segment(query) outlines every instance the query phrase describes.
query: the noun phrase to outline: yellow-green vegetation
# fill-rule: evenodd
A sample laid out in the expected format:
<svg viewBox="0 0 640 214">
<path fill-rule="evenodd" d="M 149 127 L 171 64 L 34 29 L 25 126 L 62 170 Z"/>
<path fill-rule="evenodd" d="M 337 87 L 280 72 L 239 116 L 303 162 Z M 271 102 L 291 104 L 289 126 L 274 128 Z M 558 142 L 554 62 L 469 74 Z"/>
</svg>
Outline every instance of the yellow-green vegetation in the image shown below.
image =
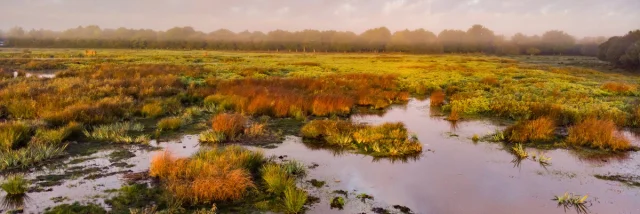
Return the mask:
<svg viewBox="0 0 640 214">
<path fill-rule="evenodd" d="M 0 150 L 4 151 L 8 151 L 12 149 L 20 147 L 26 144 L 31 134 L 32 128 L 28 125 L 24 123 L 20 122 L 10 122 L 6 123 L 0 123 Z"/>
<path fill-rule="evenodd" d="M 285 212 L 288 213 L 293 214 L 302 213 L 305 204 L 307 200 L 307 193 L 303 190 L 299 189 L 294 186 L 290 186 L 285 189 L 284 193 L 284 197 L 283 201 L 284 201 Z"/>
<path fill-rule="evenodd" d="M 184 122 L 182 118 L 178 117 L 169 117 L 161 119 L 158 123 L 156 127 L 160 130 L 177 130 L 181 128 L 184 124 Z"/>
<path fill-rule="evenodd" d="M 0 184 L 0 188 L 4 191 L 9 195 L 22 195 L 26 193 L 28 189 L 29 184 L 27 180 L 21 175 L 12 175 L 7 177 L 5 181 Z"/>
<path fill-rule="evenodd" d="M 554 137 L 554 132 L 556 127 L 555 122 L 550 118 L 546 117 L 542 117 L 534 120 L 521 121 L 505 130 L 506 136 L 507 134 L 509 142 L 519 143 L 538 142 L 542 142 L 550 140 Z"/>
<path fill-rule="evenodd" d="M 378 126 L 354 124 L 349 121 L 337 120 L 314 120 L 304 126 L 301 130 L 303 137 L 310 139 L 320 139 L 329 145 L 351 148 L 363 153 L 380 157 L 396 157 L 409 156 L 419 154 L 422 150 L 422 144 L 414 137 L 409 138 L 409 134 L 403 123 L 386 123 Z"/>
<path fill-rule="evenodd" d="M 140 132 L 144 131 L 144 125 L 139 123 L 129 122 L 120 122 L 111 124 L 96 126 L 91 131 L 87 130 L 83 131 L 86 137 L 92 140 L 104 142 L 129 143 L 147 143 L 149 139 L 149 136 L 145 134 L 141 134 L 136 136 L 131 135 L 132 132 Z"/>
<path fill-rule="evenodd" d="M 203 143 L 210 143 L 215 144 L 224 142 L 226 139 L 226 137 L 224 133 L 211 130 L 208 130 L 200 134 L 199 139 L 200 142 Z"/>
<path fill-rule="evenodd" d="M 516 144 L 516 145 L 512 147 L 512 150 L 515 155 L 520 159 L 524 159 L 528 157 L 529 155 L 525 149 L 522 145 L 523 144 Z"/>
<path fill-rule="evenodd" d="M 581 213 L 588 213 L 588 209 L 586 204 L 587 202 L 588 195 L 581 196 L 568 193 L 563 194 L 565 195 L 558 196 L 554 196 L 553 200 L 557 201 L 558 202 L 558 206 L 563 206 L 565 210 L 572 208 L 576 209 L 576 212 L 580 214 Z"/>
<path fill-rule="evenodd" d="M 609 120 L 601 120 L 590 118 L 569 128 L 569 133 L 565 143 L 574 146 L 587 146 L 600 149 L 609 149 L 614 151 L 630 149 L 631 145 L 630 141 L 619 131 L 613 121 Z"/>
<path fill-rule="evenodd" d="M 279 165 L 275 164 L 267 164 L 261 169 L 262 177 L 266 185 L 269 192 L 278 195 L 282 195 L 288 187 L 295 187 L 295 179 L 289 175 L 285 168 Z"/>
</svg>

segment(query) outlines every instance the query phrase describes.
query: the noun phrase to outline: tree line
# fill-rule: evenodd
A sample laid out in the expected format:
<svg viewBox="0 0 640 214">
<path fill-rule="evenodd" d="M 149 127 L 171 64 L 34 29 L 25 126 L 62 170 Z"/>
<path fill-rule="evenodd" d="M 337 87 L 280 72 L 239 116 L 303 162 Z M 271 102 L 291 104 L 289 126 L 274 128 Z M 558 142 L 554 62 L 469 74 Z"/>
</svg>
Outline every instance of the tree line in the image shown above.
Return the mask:
<svg viewBox="0 0 640 214">
<path fill-rule="evenodd" d="M 598 57 L 600 60 L 607 61 L 611 63 L 620 67 L 631 69 L 635 69 L 640 70 L 640 30 L 634 30 L 636 31 L 631 31 L 627 34 L 623 36 L 618 36 L 612 37 L 603 43 L 599 47 L 599 52 Z"/>
<path fill-rule="evenodd" d="M 0 38 L 4 39 L 6 47 L 35 48 L 118 48 L 141 49 L 197 49 L 253 51 L 320 52 L 396 52 L 419 53 L 482 53 L 502 55 L 513 55 L 520 54 L 535 55 L 539 54 L 550 55 L 579 55 L 598 56 L 599 44 L 606 41 L 606 37 L 589 37 L 580 39 L 558 30 L 548 31 L 541 35 L 530 36 L 519 33 L 510 38 L 496 34 L 491 30 L 481 25 L 474 25 L 466 30 L 444 30 L 438 34 L 422 29 L 397 31 L 393 33 L 385 27 L 370 29 L 360 34 L 347 31 L 332 31 L 306 30 L 293 32 L 281 30 L 276 30 L 265 33 L 257 31 L 253 32 L 247 31 L 236 33 L 226 29 L 222 29 L 207 33 L 195 30 L 191 27 L 175 27 L 165 31 L 156 31 L 148 29 L 130 29 L 126 28 L 110 29 L 103 29 L 97 26 L 78 27 L 62 31 L 40 30 L 25 30 L 19 27 L 15 27 L 6 32 L 0 32 Z"/>
</svg>

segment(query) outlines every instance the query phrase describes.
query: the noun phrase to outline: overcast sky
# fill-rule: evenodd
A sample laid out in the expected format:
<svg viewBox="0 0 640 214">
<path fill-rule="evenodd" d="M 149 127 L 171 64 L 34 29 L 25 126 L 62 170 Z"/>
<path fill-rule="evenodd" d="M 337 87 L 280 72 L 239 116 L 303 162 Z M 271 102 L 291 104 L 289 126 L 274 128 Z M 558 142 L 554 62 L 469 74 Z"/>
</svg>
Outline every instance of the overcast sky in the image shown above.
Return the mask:
<svg viewBox="0 0 640 214">
<path fill-rule="evenodd" d="M 640 0 L 0 0 L 0 29 L 6 30 L 15 26 L 20 26 L 26 29 L 39 28 L 59 30 L 85 25 L 98 25 L 103 28 L 114 28 L 121 27 L 163 30 L 176 26 L 191 26 L 199 30 L 208 32 L 222 28 L 226 28 L 237 32 L 245 30 L 271 31 L 276 29 L 293 30 L 313 29 L 326 30 L 347 30 L 359 33 L 369 28 L 385 26 L 393 31 L 397 30 L 423 28 L 438 33 L 444 29 L 466 29 L 475 24 L 481 24 L 493 30 L 498 34 L 511 35 L 517 32 L 528 34 L 541 34 L 545 31 L 555 29 L 563 30 L 575 36 L 604 36 L 621 35 L 633 29 L 640 29 Z"/>
</svg>

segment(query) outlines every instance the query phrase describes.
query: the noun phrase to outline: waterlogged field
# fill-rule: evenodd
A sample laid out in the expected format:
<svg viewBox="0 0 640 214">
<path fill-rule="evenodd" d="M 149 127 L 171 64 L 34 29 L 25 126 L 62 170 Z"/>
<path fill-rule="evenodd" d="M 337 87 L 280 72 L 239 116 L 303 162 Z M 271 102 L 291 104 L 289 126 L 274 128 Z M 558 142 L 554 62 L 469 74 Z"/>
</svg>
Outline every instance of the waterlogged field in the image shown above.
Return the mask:
<svg viewBox="0 0 640 214">
<path fill-rule="evenodd" d="M 258 212 L 301 213 L 633 213 L 640 212 L 638 189 L 640 185 L 638 146 L 635 129 L 640 124 L 639 77 L 616 72 L 587 57 L 527 57 L 507 58 L 479 55 L 405 55 L 397 54 L 263 53 L 139 50 L 96 50 L 96 56 L 84 56 L 85 50 L 46 49 L 38 50 L 2 49 L 0 53 L 0 162 L 3 211 L 20 210 L 30 213 L 250 213 Z"/>
</svg>

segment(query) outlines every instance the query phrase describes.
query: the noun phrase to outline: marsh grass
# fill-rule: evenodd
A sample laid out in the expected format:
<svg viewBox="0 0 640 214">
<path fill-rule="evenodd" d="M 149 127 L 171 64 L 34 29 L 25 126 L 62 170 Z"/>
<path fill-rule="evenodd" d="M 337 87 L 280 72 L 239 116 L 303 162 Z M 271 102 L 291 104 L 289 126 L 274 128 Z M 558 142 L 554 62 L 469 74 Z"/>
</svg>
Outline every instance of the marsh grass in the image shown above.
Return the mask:
<svg viewBox="0 0 640 214">
<path fill-rule="evenodd" d="M 432 91 L 430 98 L 430 105 L 434 107 L 437 106 L 442 106 L 444 103 L 446 94 L 441 90 L 437 90 L 433 92 Z"/>
<path fill-rule="evenodd" d="M 30 146 L 16 150 L 0 151 L 0 170 L 3 170 L 17 168 L 27 168 L 42 162 L 46 160 L 56 158 L 64 155 L 67 144 L 59 145 L 39 144 L 35 144 Z"/>
<path fill-rule="evenodd" d="M 245 126 L 247 122 L 247 118 L 240 114 L 232 114 L 225 113 L 214 116 L 212 120 L 212 127 L 214 131 L 224 133 L 227 138 L 231 139 L 235 139 L 239 137 L 243 133 Z"/>
<path fill-rule="evenodd" d="M 562 206 L 564 208 L 565 212 L 569 209 L 574 208 L 578 214 L 587 213 L 589 212 L 587 205 L 587 201 L 588 195 L 581 196 L 568 193 L 563 194 L 565 195 L 558 196 L 554 196 L 553 200 L 558 202 L 558 207 Z"/>
<path fill-rule="evenodd" d="M 86 128 L 83 132 L 85 136 L 92 140 L 103 142 L 130 143 L 147 143 L 149 139 L 149 135 L 142 134 L 135 136 L 130 132 L 140 132 L 144 131 L 144 125 L 139 123 L 129 122 L 119 122 L 114 124 L 94 126 L 92 131 L 86 130 Z"/>
<path fill-rule="evenodd" d="M 550 118 L 546 117 L 542 117 L 534 120 L 523 121 L 519 122 L 512 126 L 508 127 L 505 131 L 506 135 L 510 142 L 516 143 L 545 142 L 550 140 L 554 138 L 554 133 L 556 126 L 554 121 Z"/>
<path fill-rule="evenodd" d="M 314 120 L 304 126 L 301 130 L 303 137 L 311 139 L 321 139 L 329 145 L 350 148 L 366 154 L 378 157 L 397 157 L 408 156 L 418 154 L 422 151 L 422 146 L 416 138 L 410 138 L 408 131 L 402 123 L 387 123 L 377 126 L 354 124 L 348 121 L 334 120 Z"/>
<path fill-rule="evenodd" d="M 26 194 L 29 184 L 27 180 L 25 179 L 23 175 L 12 175 L 7 177 L 5 181 L 0 184 L 0 188 L 4 191 L 9 195 L 21 195 Z"/>
<path fill-rule="evenodd" d="M 571 146 L 585 146 L 600 149 L 607 149 L 615 151 L 628 150 L 631 146 L 630 142 L 617 128 L 614 122 L 610 120 L 600 120 L 593 118 L 589 118 L 569 128 L 568 135 L 566 139 L 566 143 Z"/>
<path fill-rule="evenodd" d="M 33 142 L 38 143 L 52 144 L 56 145 L 61 143 L 73 134 L 78 132 L 82 130 L 82 125 L 78 123 L 72 122 L 65 126 L 57 129 L 37 129 L 34 137 Z"/>
<path fill-rule="evenodd" d="M 302 213 L 306 202 L 308 197 L 308 194 L 303 190 L 299 189 L 294 186 L 288 186 L 284 191 L 284 196 L 283 200 L 284 202 L 285 213 L 293 214 Z"/>
<path fill-rule="evenodd" d="M 157 129 L 165 131 L 164 130 L 174 131 L 180 129 L 185 123 L 184 119 L 180 117 L 168 117 L 160 120 L 157 124 Z"/>
<path fill-rule="evenodd" d="M 32 129 L 30 126 L 25 123 L 21 122 L 10 122 L 6 123 L 0 123 L 0 151 L 7 151 L 18 148 L 25 145 L 30 138 L 31 137 Z"/>
<path fill-rule="evenodd" d="M 285 162 L 282 164 L 281 165 L 282 167 L 287 173 L 288 174 L 294 177 L 302 177 L 306 176 L 307 172 L 307 170 L 306 166 L 302 163 L 298 161 L 294 160 L 290 160 L 286 162 Z"/>
<path fill-rule="evenodd" d="M 226 141 L 226 137 L 224 133 L 211 130 L 208 130 L 200 134 L 199 138 L 199 142 L 204 143 L 216 144 L 225 142 Z"/>
<path fill-rule="evenodd" d="M 274 164 L 266 164 L 261 170 L 262 178 L 265 183 L 268 192 L 279 196 L 283 194 L 288 187 L 295 187 L 295 181 L 289 174 L 285 169 L 285 168 L 280 165 Z"/>
<path fill-rule="evenodd" d="M 512 152 L 518 157 L 516 158 L 522 159 L 526 159 L 529 155 L 525 149 L 522 144 L 517 144 L 511 148 Z"/>
</svg>

